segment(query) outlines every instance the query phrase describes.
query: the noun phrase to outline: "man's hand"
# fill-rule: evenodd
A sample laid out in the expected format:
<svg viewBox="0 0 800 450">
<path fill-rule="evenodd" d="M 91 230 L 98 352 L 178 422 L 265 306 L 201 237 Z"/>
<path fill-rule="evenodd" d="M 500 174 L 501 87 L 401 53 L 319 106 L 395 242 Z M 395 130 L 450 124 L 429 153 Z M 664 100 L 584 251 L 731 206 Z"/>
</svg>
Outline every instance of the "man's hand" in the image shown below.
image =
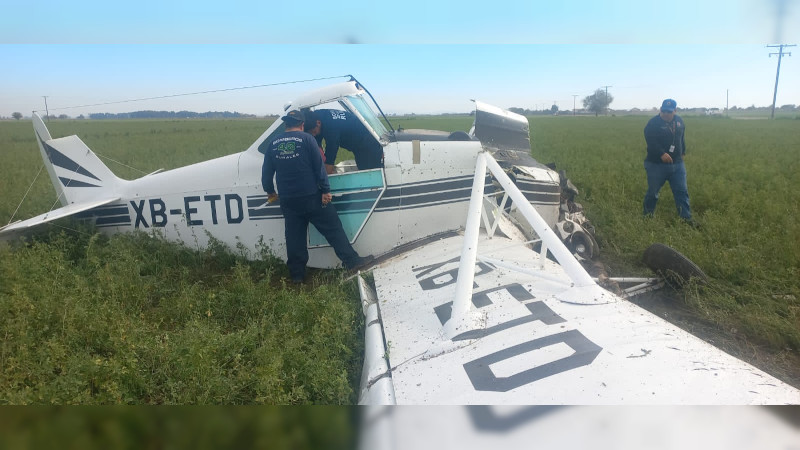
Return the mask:
<svg viewBox="0 0 800 450">
<path fill-rule="evenodd" d="M 268 194 L 268 202 L 269 204 L 273 203 L 278 200 L 279 196 L 275 193 L 271 193 L 273 194 Z"/>
<path fill-rule="evenodd" d="M 330 193 L 323 193 L 322 196 L 322 204 L 325 205 L 326 205 L 332 201 L 332 194 Z"/>
<path fill-rule="evenodd" d="M 661 156 L 661 158 L 662 162 L 670 164 L 673 163 L 673 160 L 669 154 L 665 153 L 664 152 Z"/>
<path fill-rule="evenodd" d="M 325 164 L 325 167 L 327 174 L 334 174 L 335 172 L 335 165 Z"/>
</svg>

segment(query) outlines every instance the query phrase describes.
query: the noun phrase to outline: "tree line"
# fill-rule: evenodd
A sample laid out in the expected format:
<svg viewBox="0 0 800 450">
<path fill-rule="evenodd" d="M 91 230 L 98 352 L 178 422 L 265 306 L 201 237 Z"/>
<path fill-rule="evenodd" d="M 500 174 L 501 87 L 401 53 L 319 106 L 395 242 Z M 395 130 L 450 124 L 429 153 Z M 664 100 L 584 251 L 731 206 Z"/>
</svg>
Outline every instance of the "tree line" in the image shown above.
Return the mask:
<svg viewBox="0 0 800 450">
<path fill-rule="evenodd" d="M 583 98 L 582 102 L 584 110 L 595 114 L 595 116 L 608 113 L 610 104 L 614 101 L 613 96 L 603 89 L 598 88 L 594 93 Z M 557 114 L 559 110 L 558 106 L 554 104 L 549 109 L 533 110 L 517 107 L 510 107 L 509 111 L 524 115 Z M 730 111 L 763 111 L 769 109 L 769 107 L 758 107 L 752 105 L 748 107 L 740 107 L 734 106 L 730 108 Z M 684 111 L 692 111 L 701 113 L 711 111 L 719 111 L 719 108 L 683 108 Z M 785 104 L 776 109 L 783 111 L 794 111 L 799 109 L 797 105 L 793 104 Z M 633 108 L 632 111 L 641 111 L 637 108 Z M 659 110 L 654 107 L 653 111 Z"/>
</svg>

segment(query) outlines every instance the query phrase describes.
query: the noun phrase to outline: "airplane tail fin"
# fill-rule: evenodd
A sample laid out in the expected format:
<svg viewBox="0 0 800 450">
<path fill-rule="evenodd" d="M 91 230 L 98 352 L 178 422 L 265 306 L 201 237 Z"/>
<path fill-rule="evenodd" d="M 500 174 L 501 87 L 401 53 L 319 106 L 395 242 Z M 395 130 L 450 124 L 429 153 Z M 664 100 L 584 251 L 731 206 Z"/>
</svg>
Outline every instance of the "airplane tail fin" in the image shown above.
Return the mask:
<svg viewBox="0 0 800 450">
<path fill-rule="evenodd" d="M 33 114 L 32 121 L 37 140 L 43 160 L 62 206 L 89 201 L 108 196 L 116 192 L 122 181 L 92 152 L 81 139 L 74 135 L 61 138 L 53 139 L 40 116 Z"/>
</svg>

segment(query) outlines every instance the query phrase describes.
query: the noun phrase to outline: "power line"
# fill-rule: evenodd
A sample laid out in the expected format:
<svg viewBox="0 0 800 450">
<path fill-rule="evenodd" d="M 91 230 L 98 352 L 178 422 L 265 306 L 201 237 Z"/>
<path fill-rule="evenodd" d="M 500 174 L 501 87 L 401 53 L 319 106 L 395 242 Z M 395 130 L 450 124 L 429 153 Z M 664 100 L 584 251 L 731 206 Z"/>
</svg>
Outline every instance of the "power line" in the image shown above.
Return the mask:
<svg viewBox="0 0 800 450">
<path fill-rule="evenodd" d="M 205 94 L 230 91 L 250 89 L 283 85 L 302 83 L 309 82 L 327 80 L 346 77 L 351 77 L 351 75 L 336 76 L 302 80 L 275 83 L 240 87 L 203 91 L 187 93 L 182 93 L 151 97 L 131 99 L 116 101 L 82 105 L 54 108 L 54 110 L 60 110 L 81 108 L 117 104 L 134 102 L 161 99 L 186 96 Z"/>
<path fill-rule="evenodd" d="M 770 53 L 769 56 L 778 55 L 778 63 L 777 68 L 775 85 L 772 106 L 771 114 L 771 118 L 774 119 L 775 108 L 777 93 L 781 62 L 782 57 L 784 54 L 783 49 L 786 47 L 792 47 L 797 46 L 793 44 L 789 45 L 785 44 L 781 44 L 777 45 L 767 45 L 768 48 L 779 48 L 779 51 L 776 53 Z M 785 53 L 787 56 L 791 56 L 791 53 Z"/>
</svg>

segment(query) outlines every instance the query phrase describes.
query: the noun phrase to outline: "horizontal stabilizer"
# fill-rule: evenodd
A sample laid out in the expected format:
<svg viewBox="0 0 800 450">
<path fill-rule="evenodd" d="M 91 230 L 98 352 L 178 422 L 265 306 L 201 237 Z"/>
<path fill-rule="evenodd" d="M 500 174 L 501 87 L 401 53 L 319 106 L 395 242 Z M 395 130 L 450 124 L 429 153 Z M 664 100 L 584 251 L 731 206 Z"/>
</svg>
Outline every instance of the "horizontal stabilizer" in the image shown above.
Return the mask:
<svg viewBox="0 0 800 450">
<path fill-rule="evenodd" d="M 105 205 L 115 201 L 119 200 L 119 197 L 113 197 L 88 202 L 74 203 L 48 212 L 23 221 L 18 221 L 8 225 L 0 229 L 0 239 L 7 237 L 12 234 L 12 232 L 25 230 L 37 226 L 59 219 L 71 216 L 81 212 L 85 211 Z"/>
</svg>

